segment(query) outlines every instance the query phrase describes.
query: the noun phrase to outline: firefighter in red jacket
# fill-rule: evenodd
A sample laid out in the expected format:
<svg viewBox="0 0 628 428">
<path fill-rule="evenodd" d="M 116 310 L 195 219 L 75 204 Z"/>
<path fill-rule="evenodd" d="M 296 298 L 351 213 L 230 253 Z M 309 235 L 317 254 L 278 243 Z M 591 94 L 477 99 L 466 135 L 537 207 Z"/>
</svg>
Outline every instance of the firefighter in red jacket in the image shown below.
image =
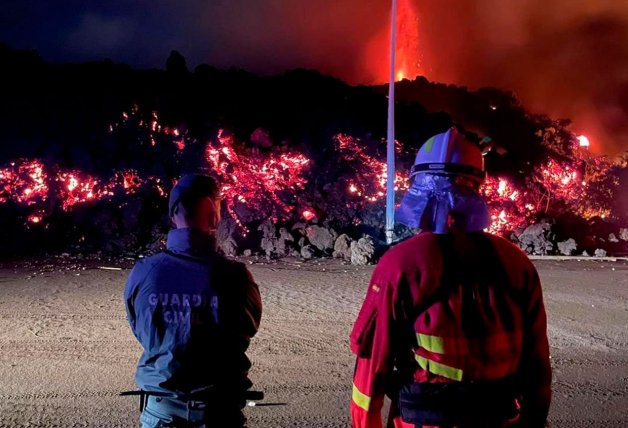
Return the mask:
<svg viewBox="0 0 628 428">
<path fill-rule="evenodd" d="M 477 191 L 485 176 L 481 151 L 454 128 L 430 138 L 420 149 L 411 172 L 412 184 L 396 213 L 396 220 L 411 227 L 419 227 L 423 232 L 395 246 L 386 253 L 374 270 L 365 299 L 351 334 L 351 347 L 357 358 L 352 390 L 351 415 L 353 428 L 378 428 L 382 426 L 381 410 L 386 393 L 391 399 L 388 427 L 544 427 L 551 398 L 551 372 L 545 312 L 540 281 L 536 270 L 524 253 L 506 240 L 483 232 L 489 225 L 488 209 Z"/>
</svg>

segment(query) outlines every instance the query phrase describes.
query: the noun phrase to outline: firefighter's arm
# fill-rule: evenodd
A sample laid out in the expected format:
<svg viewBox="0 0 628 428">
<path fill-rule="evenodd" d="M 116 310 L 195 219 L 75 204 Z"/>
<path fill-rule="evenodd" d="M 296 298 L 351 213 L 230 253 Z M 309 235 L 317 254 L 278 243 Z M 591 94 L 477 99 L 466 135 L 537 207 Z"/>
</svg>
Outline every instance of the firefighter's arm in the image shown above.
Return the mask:
<svg viewBox="0 0 628 428">
<path fill-rule="evenodd" d="M 384 399 L 384 394 L 383 379 L 375 373 L 374 360 L 367 358 L 361 358 L 357 358 L 352 388 L 352 396 L 350 409 L 352 424 L 353 428 L 382 428 L 382 418 L 381 411 Z"/>
<path fill-rule="evenodd" d="M 371 280 L 364 303 L 356 320 L 351 336 L 351 348 L 357 359 L 352 388 L 351 413 L 352 424 L 353 428 L 380 428 L 382 424 L 381 410 L 383 405 L 388 374 L 392 372 L 392 358 L 390 350 L 390 335 L 391 317 L 389 301 L 391 294 L 391 290 L 387 281 L 381 274 L 381 269 L 376 269 Z"/>
<path fill-rule="evenodd" d="M 524 310 L 524 338 L 521 362 L 518 375 L 522 383 L 523 396 L 521 426 L 531 428 L 544 427 L 546 422 L 551 400 L 551 388 L 552 374 L 550 362 L 549 346 L 547 334 L 547 320 L 540 280 L 536 270 L 531 264 L 528 276 L 528 289 L 529 299 Z"/>
</svg>

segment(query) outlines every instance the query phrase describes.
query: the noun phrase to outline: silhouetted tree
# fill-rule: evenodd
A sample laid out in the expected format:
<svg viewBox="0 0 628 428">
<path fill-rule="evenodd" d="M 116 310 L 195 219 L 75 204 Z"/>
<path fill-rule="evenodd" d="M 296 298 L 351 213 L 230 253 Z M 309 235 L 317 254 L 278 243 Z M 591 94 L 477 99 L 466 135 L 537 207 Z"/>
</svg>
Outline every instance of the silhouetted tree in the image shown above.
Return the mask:
<svg viewBox="0 0 628 428">
<path fill-rule="evenodd" d="M 188 71 L 185 58 L 179 51 L 173 50 L 170 54 L 166 62 L 166 70 L 168 73 L 179 74 L 186 74 Z"/>
</svg>

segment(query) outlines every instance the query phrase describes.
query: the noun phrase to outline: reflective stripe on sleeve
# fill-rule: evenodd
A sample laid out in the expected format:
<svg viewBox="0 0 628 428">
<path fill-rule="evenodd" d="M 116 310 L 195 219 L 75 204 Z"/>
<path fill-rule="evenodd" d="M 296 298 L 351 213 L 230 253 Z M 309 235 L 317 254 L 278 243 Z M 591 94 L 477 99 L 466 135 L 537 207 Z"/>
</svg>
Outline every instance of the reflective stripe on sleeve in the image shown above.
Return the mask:
<svg viewBox="0 0 628 428">
<path fill-rule="evenodd" d="M 463 372 L 462 370 L 440 363 L 431 360 L 422 356 L 416 355 L 416 359 L 420 367 L 429 372 L 436 375 L 442 376 L 446 378 L 458 381 L 462 381 Z"/>
<path fill-rule="evenodd" d="M 418 333 L 416 334 L 418 345 L 428 351 L 434 353 L 443 354 L 445 353 L 444 348 L 444 342 L 442 337 Z"/>
<path fill-rule="evenodd" d="M 355 384 L 353 384 L 352 395 L 352 399 L 355 404 L 359 407 L 368 412 L 370 406 L 371 398 L 360 391 Z"/>
</svg>

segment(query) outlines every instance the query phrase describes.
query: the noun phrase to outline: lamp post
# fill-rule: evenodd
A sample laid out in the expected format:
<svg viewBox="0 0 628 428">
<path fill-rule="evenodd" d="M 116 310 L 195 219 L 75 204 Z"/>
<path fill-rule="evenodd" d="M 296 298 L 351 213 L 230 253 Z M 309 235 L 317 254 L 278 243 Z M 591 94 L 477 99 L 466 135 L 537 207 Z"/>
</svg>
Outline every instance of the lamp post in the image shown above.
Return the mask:
<svg viewBox="0 0 628 428">
<path fill-rule="evenodd" d="M 396 0 L 392 0 L 391 25 L 390 62 L 390 74 L 389 83 L 388 106 L 387 146 L 387 177 L 386 200 L 386 222 L 385 231 L 387 244 L 391 244 L 393 239 L 394 223 L 395 181 L 395 150 L 394 107 L 395 75 L 396 25 L 396 14 L 397 4 Z"/>
</svg>

